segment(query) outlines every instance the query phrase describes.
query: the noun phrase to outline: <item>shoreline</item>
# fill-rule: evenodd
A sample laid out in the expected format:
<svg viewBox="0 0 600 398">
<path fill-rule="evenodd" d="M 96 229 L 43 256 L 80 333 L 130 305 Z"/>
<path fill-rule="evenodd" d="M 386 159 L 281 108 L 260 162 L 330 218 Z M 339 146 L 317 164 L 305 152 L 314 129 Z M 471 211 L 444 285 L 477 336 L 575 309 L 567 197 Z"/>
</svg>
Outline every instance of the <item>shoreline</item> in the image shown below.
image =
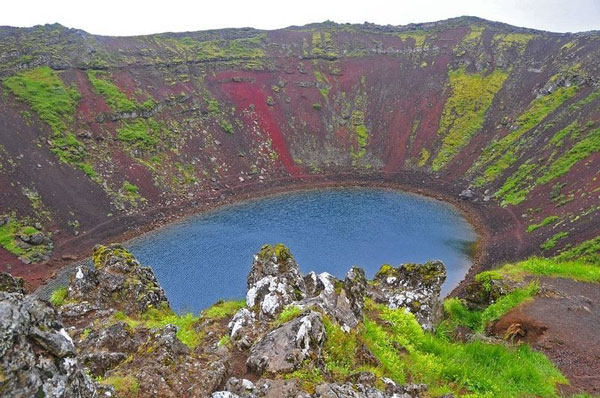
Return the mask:
<svg viewBox="0 0 600 398">
<path fill-rule="evenodd" d="M 227 206 L 274 196 L 318 189 L 337 188 L 377 188 L 388 189 L 417 195 L 449 204 L 459 212 L 474 229 L 477 237 L 473 262 L 464 278 L 448 296 L 454 296 L 463 289 L 466 281 L 472 280 L 475 274 L 496 264 L 505 258 L 500 251 L 494 249 L 499 245 L 513 247 L 515 242 L 500 242 L 493 238 L 499 234 L 488 220 L 496 218 L 493 213 L 499 213 L 505 216 L 509 211 L 499 207 L 493 202 L 459 200 L 458 194 L 462 189 L 459 184 L 442 181 L 429 175 L 420 175 L 421 184 L 415 184 L 416 174 L 404 173 L 401 179 L 396 175 L 390 175 L 314 176 L 307 178 L 286 178 L 270 182 L 240 185 L 220 192 L 220 196 L 216 198 L 204 197 L 204 203 L 197 204 L 198 199 L 166 208 L 152 208 L 133 216 L 122 216 L 109 221 L 112 225 L 126 217 L 133 220 L 133 225 L 123 231 L 103 237 L 101 231 L 97 233 L 96 228 L 107 226 L 97 226 L 83 235 L 66 240 L 57 245 L 55 258 L 44 266 L 46 272 L 36 273 L 37 279 L 25 277 L 30 291 L 48 295 L 51 286 L 56 286 L 55 278 L 63 279 L 66 273 L 90 259 L 92 247 L 96 244 L 104 244 L 130 241 L 163 228 Z M 56 258 L 68 252 L 76 254 L 69 254 L 69 260 Z M 149 222 L 143 223 L 150 218 Z"/>
</svg>

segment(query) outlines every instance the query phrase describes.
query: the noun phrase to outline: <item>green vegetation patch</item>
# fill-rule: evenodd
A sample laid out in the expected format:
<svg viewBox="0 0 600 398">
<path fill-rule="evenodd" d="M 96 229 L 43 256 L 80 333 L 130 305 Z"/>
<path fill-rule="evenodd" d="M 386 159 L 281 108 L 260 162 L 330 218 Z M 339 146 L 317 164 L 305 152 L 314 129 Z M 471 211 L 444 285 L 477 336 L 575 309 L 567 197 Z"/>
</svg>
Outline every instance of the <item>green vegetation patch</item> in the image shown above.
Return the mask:
<svg viewBox="0 0 600 398">
<path fill-rule="evenodd" d="M 76 89 L 66 87 L 54 70 L 46 66 L 25 71 L 4 80 L 4 85 L 8 88 L 20 99 L 28 103 L 44 122 L 50 126 L 55 135 L 63 135 L 68 129 L 68 125 L 72 122 L 80 96 Z"/>
<path fill-rule="evenodd" d="M 102 71 L 92 70 L 88 70 L 88 78 L 94 89 L 100 96 L 101 94 L 113 111 L 120 112 L 131 112 L 138 109 L 138 105 L 136 101 L 130 99 L 121 91 L 119 87 L 112 82 L 108 73 Z"/>
<path fill-rule="evenodd" d="M 483 165 L 491 163 L 484 171 L 482 176 L 474 180 L 475 185 L 480 186 L 493 181 L 499 176 L 517 160 L 516 152 L 519 148 L 518 141 L 526 132 L 534 128 L 566 101 L 574 96 L 578 89 L 576 85 L 569 87 L 560 87 L 550 94 L 536 99 L 532 102 L 526 111 L 518 118 L 516 122 L 519 127 L 501 139 L 494 141 L 484 149 L 479 158 L 471 168 L 471 172 L 481 169 Z"/>
<path fill-rule="evenodd" d="M 600 266 L 600 236 L 586 241 L 576 246 L 562 252 L 555 258 L 561 261 L 570 261 L 575 260 L 584 262 L 591 265 Z"/>
<path fill-rule="evenodd" d="M 144 150 L 154 150 L 158 144 L 159 141 L 156 132 L 149 124 L 149 120 L 139 119 L 135 119 L 137 120 L 124 122 L 120 128 L 117 128 L 117 138 L 121 141 L 130 144 L 134 147 Z"/>
<path fill-rule="evenodd" d="M 396 36 L 400 37 L 403 41 L 408 42 L 408 40 L 414 40 L 414 47 L 423 47 L 427 38 L 427 33 L 423 30 L 415 30 L 413 31 L 403 32 L 395 34 Z"/>
<path fill-rule="evenodd" d="M 558 216 L 549 216 L 537 224 L 532 224 L 528 226 L 527 231 L 527 232 L 531 233 L 540 228 L 550 224 L 554 223 L 560 219 Z"/>
<path fill-rule="evenodd" d="M 68 295 L 68 291 L 67 287 L 63 286 L 61 286 L 53 291 L 50 298 L 50 301 L 53 305 L 58 307 L 63 305 Z"/>
<path fill-rule="evenodd" d="M 285 307 L 283 311 L 280 313 L 272 324 L 273 327 L 278 327 L 296 318 L 302 314 L 303 310 L 299 307 L 294 305 L 290 305 Z"/>
<path fill-rule="evenodd" d="M 476 332 L 483 332 L 487 326 L 501 318 L 505 314 L 517 306 L 531 299 L 539 291 L 539 284 L 536 282 L 532 282 L 523 288 L 518 288 L 503 296 L 484 310 L 469 310 L 461 300 L 456 298 L 448 299 L 444 301 L 444 307 L 447 317 L 439 327 L 440 333 L 446 333 L 453 330 L 458 326 L 465 326 Z M 490 275 L 483 273 L 478 275 L 479 278 Z M 491 274 L 493 278 L 497 274 Z"/>
<path fill-rule="evenodd" d="M 21 100 L 29 104 L 38 115 L 42 121 L 49 125 L 53 133 L 50 142 L 50 150 L 57 155 L 62 162 L 80 165 L 86 154 L 85 145 L 76 139 L 75 135 L 69 131 L 81 96 L 76 89 L 67 87 L 59 77 L 55 71 L 48 67 L 41 67 L 25 71 L 4 80 L 3 84 L 9 89 Z"/>
<path fill-rule="evenodd" d="M 439 124 L 438 135 L 443 135 L 442 145 L 432 165 L 433 171 L 438 171 L 457 155 L 461 148 L 468 144 L 473 135 L 480 131 L 483 125 L 487 111 L 491 105 L 496 93 L 501 89 L 508 74 L 502 71 L 497 70 L 487 75 L 469 74 L 462 68 L 457 70 L 449 72 L 449 82 L 451 94 L 445 104 Z"/>
<path fill-rule="evenodd" d="M 508 398 L 530 396 L 557 397 L 556 384 L 568 382 L 544 355 L 536 352 L 526 345 L 515 347 L 480 342 L 460 343 L 451 342 L 443 335 L 426 333 L 420 328 L 413 315 L 402 309 L 393 310 L 383 306 L 375 306 L 378 315 L 365 319 L 365 329 L 362 339 L 377 358 L 384 375 L 398 382 L 422 382 L 428 384 L 432 396 L 439 396 L 448 393 L 468 397 L 491 397 L 500 396 Z"/>
<path fill-rule="evenodd" d="M 493 43 L 499 48 L 503 50 L 514 47 L 520 52 L 522 52 L 526 49 L 527 45 L 530 41 L 536 37 L 536 34 L 518 33 L 502 33 L 500 34 L 496 34 L 493 39 Z"/>
<path fill-rule="evenodd" d="M 560 240 L 566 237 L 569 233 L 564 231 L 563 232 L 559 232 L 554 235 L 541 244 L 540 247 L 543 250 L 549 250 L 555 247 L 559 240 Z"/>
<path fill-rule="evenodd" d="M 39 232 L 36 228 L 30 226 L 27 219 L 18 219 L 14 213 L 9 215 L 0 215 L 0 218 L 4 219 L 4 224 L 0 226 L 0 246 L 19 257 L 34 262 L 38 262 L 51 251 L 51 247 L 45 244 L 27 246 L 22 243 L 20 236 L 27 235 L 32 235 Z"/>
<path fill-rule="evenodd" d="M 521 279 L 526 275 L 533 275 L 568 278 L 586 282 L 600 282 L 600 261 L 596 262 L 591 261 L 585 257 L 585 253 L 580 253 L 577 257 L 572 253 L 564 252 L 553 258 L 547 258 L 533 257 L 520 262 L 506 264 L 498 269 L 481 273 L 477 276 L 486 276 L 497 279 L 508 278 L 517 280 Z M 597 256 L 600 249 L 600 238 L 597 242 L 589 241 L 588 246 L 598 245 L 595 249 Z"/>
<path fill-rule="evenodd" d="M 258 59 L 265 56 L 265 52 L 261 46 L 266 38 L 266 33 L 252 37 L 229 40 L 223 40 L 203 41 L 199 42 L 188 39 L 185 43 L 193 48 L 198 54 L 198 59 L 203 60 L 234 59 Z"/>
<path fill-rule="evenodd" d="M 547 171 L 535 182 L 538 184 L 545 184 L 567 173 L 571 168 L 574 165 L 580 161 L 585 159 L 592 154 L 600 152 L 600 129 L 596 129 L 574 144 L 568 151 L 558 158 L 549 166 Z"/>
<path fill-rule="evenodd" d="M 99 383 L 112 386 L 119 395 L 119 396 L 130 397 L 137 397 L 139 392 L 139 382 L 137 378 L 131 375 L 126 375 L 116 374 L 103 378 L 97 378 Z"/>
<path fill-rule="evenodd" d="M 202 312 L 202 317 L 209 319 L 222 319 L 233 316 L 237 311 L 245 306 L 245 300 L 238 300 L 234 301 L 220 301 L 211 307 L 207 309 Z"/>
</svg>

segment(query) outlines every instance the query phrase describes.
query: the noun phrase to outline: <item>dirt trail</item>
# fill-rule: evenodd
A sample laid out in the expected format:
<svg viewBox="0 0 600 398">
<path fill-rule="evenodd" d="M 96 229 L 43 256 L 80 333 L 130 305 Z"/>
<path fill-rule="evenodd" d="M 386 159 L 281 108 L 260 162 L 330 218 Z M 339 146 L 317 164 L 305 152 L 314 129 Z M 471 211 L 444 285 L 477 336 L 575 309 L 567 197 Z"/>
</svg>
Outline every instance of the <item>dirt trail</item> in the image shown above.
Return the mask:
<svg viewBox="0 0 600 398">
<path fill-rule="evenodd" d="M 595 396 L 600 394 L 600 285 L 575 281 L 569 279 L 540 277 L 541 292 L 534 300 L 512 310 L 496 323 L 493 330 L 496 335 L 503 336 L 510 327 L 514 330 L 519 327 L 525 335 L 519 339 L 529 343 L 535 348 L 545 353 L 570 381 L 570 385 L 561 387 L 562 393 L 567 396 L 576 393 L 588 393 Z"/>
</svg>

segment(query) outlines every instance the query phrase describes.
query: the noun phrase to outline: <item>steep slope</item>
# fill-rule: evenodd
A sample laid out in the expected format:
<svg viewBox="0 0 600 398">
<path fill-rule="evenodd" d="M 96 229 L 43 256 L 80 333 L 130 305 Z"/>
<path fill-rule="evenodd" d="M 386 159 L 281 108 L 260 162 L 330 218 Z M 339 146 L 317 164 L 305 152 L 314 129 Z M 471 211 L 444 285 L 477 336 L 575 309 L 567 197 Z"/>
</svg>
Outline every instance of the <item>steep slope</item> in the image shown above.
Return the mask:
<svg viewBox="0 0 600 398">
<path fill-rule="evenodd" d="M 508 259 L 535 253 L 552 254 L 582 243 L 597 251 L 600 169 L 600 94 L 599 87 L 600 33 L 560 34 L 530 30 L 467 17 L 438 22 L 400 27 L 325 23 L 268 31 L 237 29 L 130 37 L 101 37 L 57 25 L 0 29 L 0 216 L 0 268 L 32 279 L 34 273 L 48 274 L 50 268 L 40 265 L 21 266 L 19 261 L 56 264 L 92 245 L 180 213 L 225 200 L 239 191 L 257 193 L 320 182 L 388 182 L 453 196 L 471 186 L 472 204 L 491 232 L 489 249 Z"/>
</svg>

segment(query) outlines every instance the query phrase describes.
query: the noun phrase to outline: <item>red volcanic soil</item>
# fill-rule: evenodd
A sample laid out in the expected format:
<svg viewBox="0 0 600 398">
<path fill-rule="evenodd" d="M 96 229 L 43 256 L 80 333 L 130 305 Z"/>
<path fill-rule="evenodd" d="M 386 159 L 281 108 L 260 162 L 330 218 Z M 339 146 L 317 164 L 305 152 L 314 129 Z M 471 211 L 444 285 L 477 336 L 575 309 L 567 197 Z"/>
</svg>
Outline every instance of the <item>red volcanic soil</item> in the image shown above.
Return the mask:
<svg viewBox="0 0 600 398">
<path fill-rule="evenodd" d="M 580 282 L 568 279 L 543 277 L 540 281 L 542 291 L 531 301 L 514 309 L 508 313 L 494 325 L 493 332 L 499 336 L 505 336 L 508 330 L 520 332 L 515 340 L 527 342 L 547 355 L 550 359 L 569 379 L 571 385 L 561 387 L 562 392 L 566 395 L 584 392 L 595 395 L 600 394 L 600 289 L 598 284 Z"/>
</svg>

